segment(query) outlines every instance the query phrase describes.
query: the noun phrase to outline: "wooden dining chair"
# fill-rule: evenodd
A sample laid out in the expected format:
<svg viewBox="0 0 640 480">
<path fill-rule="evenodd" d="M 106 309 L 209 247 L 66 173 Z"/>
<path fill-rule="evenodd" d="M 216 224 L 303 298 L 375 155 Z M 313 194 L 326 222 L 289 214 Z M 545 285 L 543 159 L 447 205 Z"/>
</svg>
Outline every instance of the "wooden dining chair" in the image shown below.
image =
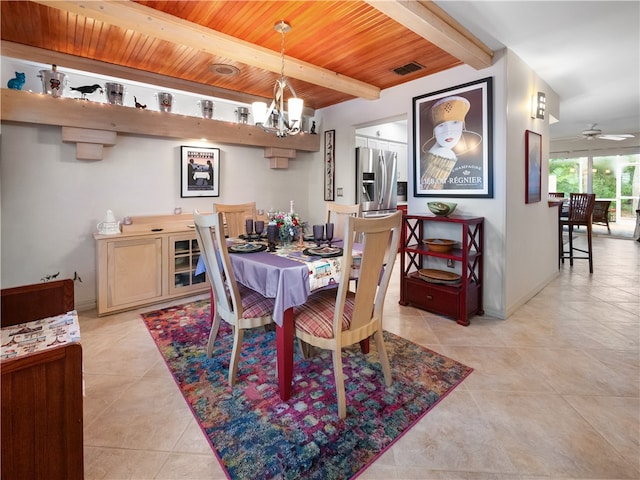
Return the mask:
<svg viewBox="0 0 640 480">
<path fill-rule="evenodd" d="M 386 217 L 367 218 L 347 217 L 343 262 L 338 288 L 320 291 L 310 296 L 304 305 L 294 308 L 295 336 L 309 345 L 332 351 L 334 374 L 337 395 L 338 413 L 340 418 L 346 418 L 345 380 L 342 367 L 342 348 L 369 339 L 373 334 L 386 385 L 390 386 L 392 382 L 392 375 L 384 344 L 382 326 L 384 301 L 393 268 L 402 221 L 402 212 L 398 211 L 394 214 Z M 362 252 L 359 282 L 356 292 L 349 291 L 350 266 L 352 262 L 353 239 L 355 235 L 362 235 Z"/>
<path fill-rule="evenodd" d="M 589 272 L 593 274 L 592 237 L 592 216 L 595 203 L 595 194 L 577 193 L 570 193 L 568 216 L 560 219 L 560 228 L 568 227 L 569 251 L 565 252 L 563 243 L 560 255 L 562 263 L 568 258 L 572 267 L 574 259 L 587 259 L 589 263 Z M 586 226 L 587 249 L 575 248 L 573 242 L 573 227 Z M 575 256 L 573 251 L 578 251 L 586 254 L 586 256 Z"/>
<path fill-rule="evenodd" d="M 339 238 L 343 238 L 346 225 L 346 221 L 347 217 L 362 217 L 362 208 L 361 204 L 356 204 L 344 205 L 333 202 L 326 202 L 327 210 L 327 223 L 334 223 L 334 234 Z M 357 288 L 358 280 L 354 278 L 354 288 Z M 356 234 L 354 241 L 359 242 L 360 238 Z"/>
<path fill-rule="evenodd" d="M 207 276 L 210 280 L 212 296 L 210 309 L 215 309 L 207 347 L 207 356 L 211 358 L 216 337 L 222 320 L 230 324 L 234 332 L 233 344 L 228 375 L 228 383 L 232 387 L 235 383 L 244 330 L 261 326 L 272 323 L 272 314 L 274 306 L 274 299 L 269 299 L 237 282 L 231 264 L 223 229 L 223 216 L 221 212 L 206 215 L 202 215 L 196 210 L 194 214 L 194 223 L 201 254 L 204 258 Z"/>
<path fill-rule="evenodd" d="M 226 227 L 226 234 L 230 237 L 237 237 L 242 234 L 246 234 L 245 220 L 249 218 L 255 220 L 256 218 L 256 202 L 248 202 L 250 203 L 238 204 L 224 204 L 214 203 L 214 212 L 222 212 L 224 216 L 224 220 Z"/>
<path fill-rule="evenodd" d="M 343 238 L 346 224 L 346 219 L 348 216 L 357 217 L 362 217 L 362 209 L 361 204 L 346 205 L 338 204 L 334 202 L 326 202 L 327 212 L 327 223 L 334 223 L 334 232 L 339 238 Z"/>
</svg>

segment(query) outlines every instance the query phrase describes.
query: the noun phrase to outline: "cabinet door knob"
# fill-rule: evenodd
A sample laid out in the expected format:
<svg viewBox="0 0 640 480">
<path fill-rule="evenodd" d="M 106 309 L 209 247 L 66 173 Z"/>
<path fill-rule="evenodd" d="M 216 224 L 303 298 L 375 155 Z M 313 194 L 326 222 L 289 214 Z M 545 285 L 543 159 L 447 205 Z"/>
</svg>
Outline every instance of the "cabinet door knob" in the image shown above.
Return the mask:
<svg viewBox="0 0 640 480">
<path fill-rule="evenodd" d="M 427 300 L 433 300 L 433 296 L 432 295 L 428 295 L 426 296 Z"/>
</svg>

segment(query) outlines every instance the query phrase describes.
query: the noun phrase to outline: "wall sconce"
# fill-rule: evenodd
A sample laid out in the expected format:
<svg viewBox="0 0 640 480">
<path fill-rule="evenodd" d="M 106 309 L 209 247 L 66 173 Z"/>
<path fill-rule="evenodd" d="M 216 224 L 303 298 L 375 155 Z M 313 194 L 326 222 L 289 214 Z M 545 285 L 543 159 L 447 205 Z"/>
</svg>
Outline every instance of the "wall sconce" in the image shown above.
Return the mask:
<svg viewBox="0 0 640 480">
<path fill-rule="evenodd" d="M 546 97 L 544 92 L 538 92 L 533 95 L 532 99 L 531 118 L 544 119 L 545 115 L 546 105 Z"/>
</svg>

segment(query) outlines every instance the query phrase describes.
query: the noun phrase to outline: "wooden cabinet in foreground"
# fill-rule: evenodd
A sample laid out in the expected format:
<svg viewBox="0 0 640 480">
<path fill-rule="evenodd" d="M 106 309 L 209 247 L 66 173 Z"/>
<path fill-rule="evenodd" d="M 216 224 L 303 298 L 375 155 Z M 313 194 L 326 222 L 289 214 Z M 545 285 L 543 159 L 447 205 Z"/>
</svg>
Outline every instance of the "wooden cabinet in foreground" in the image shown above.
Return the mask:
<svg viewBox="0 0 640 480">
<path fill-rule="evenodd" d="M 68 335 L 70 324 L 79 332 L 76 314 L 63 315 L 74 310 L 74 282 L 70 279 L 61 280 L 5 289 L 1 290 L 1 325 L 4 331 L 2 354 L 0 361 L 0 401 L 1 405 L 0 448 L 0 477 L 4 480 L 16 479 L 25 480 L 82 480 L 84 475 L 83 430 L 83 375 L 82 348 L 78 336 Z M 52 323 L 37 321 L 59 315 L 63 316 Z"/>
<path fill-rule="evenodd" d="M 196 276 L 195 272 L 200 253 L 193 225 L 192 215 L 180 215 L 133 217 L 131 225 L 122 225 L 122 234 L 108 235 L 94 235 L 96 242 L 97 268 L 97 311 L 100 316 L 172 299 L 196 294 L 208 291 L 208 284 L 205 273 Z"/>
<path fill-rule="evenodd" d="M 482 297 L 483 277 L 483 236 L 484 218 L 457 216 L 446 217 L 413 215 L 404 215 L 401 248 L 401 265 L 400 304 L 416 306 L 435 313 L 453 318 L 461 325 L 468 326 L 473 315 L 483 315 Z M 426 240 L 434 240 L 436 244 L 447 243 L 443 240 L 455 240 L 454 248 L 445 252 L 438 252 L 429 249 Z"/>
</svg>

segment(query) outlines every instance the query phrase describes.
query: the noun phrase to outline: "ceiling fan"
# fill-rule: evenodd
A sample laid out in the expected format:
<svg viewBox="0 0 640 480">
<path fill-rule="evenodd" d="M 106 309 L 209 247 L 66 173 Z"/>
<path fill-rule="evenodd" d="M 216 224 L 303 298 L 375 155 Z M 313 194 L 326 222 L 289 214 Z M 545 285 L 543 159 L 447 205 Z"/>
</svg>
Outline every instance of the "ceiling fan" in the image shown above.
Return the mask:
<svg viewBox="0 0 640 480">
<path fill-rule="evenodd" d="M 582 131 L 581 134 L 582 138 L 589 140 L 600 139 L 606 140 L 621 141 L 630 138 L 634 138 L 634 135 L 628 134 L 602 134 L 602 129 L 595 128 L 597 124 L 590 124 L 587 129 Z"/>
</svg>

